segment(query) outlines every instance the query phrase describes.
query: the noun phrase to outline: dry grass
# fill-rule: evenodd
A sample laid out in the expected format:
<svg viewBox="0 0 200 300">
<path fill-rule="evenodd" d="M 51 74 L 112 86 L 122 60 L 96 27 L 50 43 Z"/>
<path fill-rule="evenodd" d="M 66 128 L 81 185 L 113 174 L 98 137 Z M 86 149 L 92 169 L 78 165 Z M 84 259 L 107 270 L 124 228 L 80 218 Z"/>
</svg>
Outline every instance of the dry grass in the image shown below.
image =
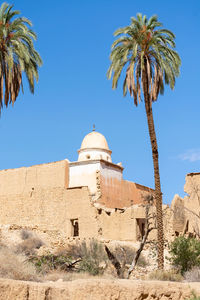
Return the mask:
<svg viewBox="0 0 200 300">
<path fill-rule="evenodd" d="M 58 270 L 53 270 L 39 278 L 41 279 L 40 280 L 44 282 L 47 281 L 56 281 L 60 280 L 65 281 L 71 281 L 79 279 L 94 279 L 94 276 L 89 274 L 90 273 L 82 272 L 77 272 L 79 273 L 73 272 L 65 272 Z M 95 279 L 113 279 L 114 277 L 108 274 L 105 274 L 96 276 L 95 275 Z"/>
<path fill-rule="evenodd" d="M 0 252 L 0 277 L 4 278 L 8 278 L 17 280 L 34 281 L 38 281 L 36 271 L 33 265 L 29 263 L 26 263 L 26 257 L 22 255 L 14 253 L 13 251 L 5 247 L 1 247 Z"/>
<path fill-rule="evenodd" d="M 187 271 L 184 275 L 185 280 L 189 282 L 200 282 L 200 269 L 199 267 L 195 267 L 193 268 L 189 271 Z"/>
<path fill-rule="evenodd" d="M 150 273 L 148 277 L 148 279 L 152 280 L 169 281 L 174 281 L 179 282 L 183 280 L 183 279 L 182 275 L 175 270 L 171 269 L 173 270 L 156 270 Z"/>
</svg>

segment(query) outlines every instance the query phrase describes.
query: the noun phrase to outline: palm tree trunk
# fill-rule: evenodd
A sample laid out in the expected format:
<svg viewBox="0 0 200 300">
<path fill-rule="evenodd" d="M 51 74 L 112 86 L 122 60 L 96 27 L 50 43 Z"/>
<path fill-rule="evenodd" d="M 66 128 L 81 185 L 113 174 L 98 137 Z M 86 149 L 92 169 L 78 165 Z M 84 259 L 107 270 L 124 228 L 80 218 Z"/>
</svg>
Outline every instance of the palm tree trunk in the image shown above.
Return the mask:
<svg viewBox="0 0 200 300">
<path fill-rule="evenodd" d="M 158 149 L 156 135 L 154 125 L 153 115 L 152 108 L 152 104 L 150 99 L 149 86 L 147 74 L 147 64 L 145 60 L 144 61 L 144 68 L 142 74 L 142 80 L 144 96 L 145 104 L 146 115 L 147 117 L 148 127 L 151 144 L 153 161 L 154 171 L 155 194 L 156 203 L 156 207 L 157 229 L 157 246 L 158 264 L 158 268 L 163 270 L 164 266 L 164 249 L 163 226 L 162 203 L 162 197 L 160 181 L 159 167 L 158 154 Z"/>
</svg>

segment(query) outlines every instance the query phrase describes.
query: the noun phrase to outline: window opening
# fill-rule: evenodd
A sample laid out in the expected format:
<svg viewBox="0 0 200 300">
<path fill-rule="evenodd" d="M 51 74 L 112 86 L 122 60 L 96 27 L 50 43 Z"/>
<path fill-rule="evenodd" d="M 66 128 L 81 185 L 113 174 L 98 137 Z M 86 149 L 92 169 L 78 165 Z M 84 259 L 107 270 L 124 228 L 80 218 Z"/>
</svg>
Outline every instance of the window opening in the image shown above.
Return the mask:
<svg viewBox="0 0 200 300">
<path fill-rule="evenodd" d="M 72 228 L 72 236 L 74 237 L 79 236 L 79 226 L 78 219 L 73 219 L 71 220 Z"/>
<path fill-rule="evenodd" d="M 137 218 L 137 223 L 139 231 L 139 238 L 143 238 L 143 237 L 145 233 L 145 219 L 143 218 L 139 218 L 138 220 Z"/>
</svg>

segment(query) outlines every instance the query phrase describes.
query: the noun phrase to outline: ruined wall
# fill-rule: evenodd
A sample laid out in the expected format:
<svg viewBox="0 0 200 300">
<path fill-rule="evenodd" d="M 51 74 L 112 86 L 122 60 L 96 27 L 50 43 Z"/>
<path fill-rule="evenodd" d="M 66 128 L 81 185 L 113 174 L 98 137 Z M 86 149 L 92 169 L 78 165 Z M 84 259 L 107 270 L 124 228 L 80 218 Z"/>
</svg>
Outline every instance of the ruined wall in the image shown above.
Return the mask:
<svg viewBox="0 0 200 300">
<path fill-rule="evenodd" d="M 98 229 L 97 214 L 97 210 L 91 205 L 89 191 L 87 187 L 83 187 L 78 189 L 79 188 L 65 190 L 64 194 L 64 198 L 66 202 L 67 209 L 66 216 L 67 222 L 69 222 L 69 226 L 68 229 L 71 225 L 71 219 L 78 219 L 79 225 L 79 237 L 81 238 L 96 237 L 98 236 Z M 68 232 L 68 236 L 70 236 L 72 232 Z"/>
<path fill-rule="evenodd" d="M 101 184 L 100 182 L 102 196 L 100 202 L 104 205 L 111 208 L 121 208 L 128 207 L 135 204 L 139 204 L 143 203 L 143 196 L 148 193 L 153 191 L 149 188 L 147 188 L 137 184 L 136 183 L 124 180 L 118 180 L 120 179 L 109 177 L 111 178 L 105 178 L 105 177 L 101 175 Z"/>
<path fill-rule="evenodd" d="M 79 225 L 79 237 L 88 237 L 88 236 L 97 234 L 97 227 L 95 219 L 95 209 L 91 206 L 89 192 L 87 187 L 82 187 L 71 189 L 67 189 L 69 180 L 69 166 L 67 160 L 57 162 L 29 167 L 25 167 L 17 169 L 5 170 L 0 171 L 0 225 L 14 224 L 20 227 L 37 229 L 43 231 L 56 231 L 63 232 L 63 236 L 69 237 L 73 235 L 72 228 L 72 219 L 78 219 Z"/>
<path fill-rule="evenodd" d="M 139 237 L 141 233 L 138 224 L 145 217 L 143 208 L 136 205 L 143 202 L 143 195 L 153 191 L 148 188 L 142 186 L 122 179 L 122 168 L 108 162 L 97 161 L 85 167 L 83 163 L 83 170 L 78 166 L 77 170 L 80 176 L 76 178 L 76 170 L 73 174 L 69 169 L 74 171 L 77 167 L 75 163 L 69 165 L 67 160 L 57 162 L 33 166 L 28 168 L 25 167 L 17 169 L 7 170 L 0 171 L 0 222 L 1 226 L 9 225 L 13 228 L 27 228 L 44 232 L 51 235 L 50 242 L 54 240 L 57 236 L 62 236 L 63 240 L 74 236 L 74 221 L 78 222 L 78 238 L 89 238 L 93 237 L 102 239 L 136 241 Z M 96 194 L 93 195 L 90 188 L 76 185 L 83 185 L 84 181 L 76 182 L 80 177 L 85 178 L 85 184 L 90 185 L 88 181 L 92 180 L 92 185 Z M 109 208 L 112 210 L 98 209 L 97 204 L 105 208 Z M 73 180 L 69 179 L 72 173 L 73 175 Z M 84 175 L 85 170 L 87 174 Z"/>
<path fill-rule="evenodd" d="M 184 188 L 185 193 L 189 194 L 187 195 L 189 196 L 184 197 L 184 205 L 189 209 L 196 212 L 198 214 L 200 211 L 200 173 L 191 173 L 186 175 L 186 182 Z"/>
<path fill-rule="evenodd" d="M 140 235 L 139 230 L 137 223 L 137 219 L 142 218 L 144 218 L 144 210 L 142 207 L 134 206 L 136 207 L 131 207 L 125 210 L 113 209 L 115 210 L 108 211 L 100 210 L 99 213 L 98 217 L 99 225 L 102 229 L 101 233 L 103 238 L 106 239 L 116 240 L 129 241 L 133 241 L 133 242 L 137 241 Z"/>
<path fill-rule="evenodd" d="M 80 218 L 81 226 L 85 232 L 89 231 L 88 220 L 91 216 L 89 208 L 89 196 L 87 188 L 80 188 L 72 190 L 66 190 L 62 188 L 51 188 L 47 189 L 37 188 L 32 192 L 15 195 L 3 196 L 0 197 L 0 222 L 2 225 L 11 224 L 16 224 L 25 227 L 37 227 L 43 230 L 59 230 L 67 233 L 65 234 L 71 236 L 71 226 L 70 219 L 76 218 Z M 85 221 L 86 225 L 83 225 Z M 82 228 L 80 232 L 82 232 Z"/>
<path fill-rule="evenodd" d="M 27 168 L 22 168 L 10 170 L 4 170 L 0 172 L 0 222 L 1 226 L 9 225 L 13 228 L 27 228 L 35 230 L 39 232 L 45 232 L 52 237 L 47 239 L 51 242 L 57 234 L 63 238 L 68 238 L 74 235 L 73 220 L 77 220 L 79 229 L 78 238 L 89 238 L 93 237 L 106 239 L 129 240 L 136 240 L 137 234 L 137 229 L 135 217 L 133 209 L 125 211 L 113 210 L 111 214 L 107 214 L 104 210 L 101 215 L 91 200 L 91 191 L 86 187 L 80 187 L 68 188 L 69 176 L 69 163 L 66 160 L 53 163 L 40 165 Z M 96 168 L 91 168 L 95 182 L 96 197 L 102 197 L 101 192 L 100 179 L 97 183 L 96 165 L 91 165 Z M 112 166 L 104 176 L 107 174 L 108 184 L 110 176 L 122 178 L 122 174 L 121 169 L 116 168 L 113 172 Z M 125 189 L 120 192 L 124 193 Z"/>
<path fill-rule="evenodd" d="M 23 167 L 21 168 L 4 170 L 0 171 L 0 196 L 23 194 L 33 191 L 37 187 L 45 188 L 68 187 L 69 176 L 68 174 L 69 172 L 68 161 L 66 160 L 61 161 L 33 166 L 29 167 Z"/>
<path fill-rule="evenodd" d="M 171 205 L 172 217 L 170 221 L 173 225 L 173 231 L 176 235 L 185 233 L 190 235 L 194 235 L 198 234 L 200 237 L 200 173 L 191 173 L 186 175 L 186 182 L 184 188 L 184 190 L 188 195 L 183 198 L 182 199 L 179 195 L 175 195 Z"/>
<path fill-rule="evenodd" d="M 186 212 L 184 208 L 184 200 L 180 197 L 177 195 L 175 195 L 171 205 L 171 208 L 173 213 L 172 224 L 174 233 L 183 233 L 184 231 L 185 226 L 186 222 Z"/>
</svg>

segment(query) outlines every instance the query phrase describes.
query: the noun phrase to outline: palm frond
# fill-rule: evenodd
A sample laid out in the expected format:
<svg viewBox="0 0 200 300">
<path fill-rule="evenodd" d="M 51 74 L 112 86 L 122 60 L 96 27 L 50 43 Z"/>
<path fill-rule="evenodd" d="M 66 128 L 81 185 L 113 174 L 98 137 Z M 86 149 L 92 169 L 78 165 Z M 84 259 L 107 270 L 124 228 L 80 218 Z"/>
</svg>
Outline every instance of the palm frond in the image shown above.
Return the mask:
<svg viewBox="0 0 200 300">
<path fill-rule="evenodd" d="M 38 67 L 42 65 L 42 60 L 38 52 L 35 50 L 33 42 L 37 37 L 35 32 L 30 28 L 32 24 L 30 20 L 24 17 L 18 17 L 21 11 L 13 10 L 13 5 L 10 5 L 4 2 L 0 8 L 0 81 L 0 114 L 4 104 L 7 107 L 10 103 L 14 104 L 21 89 L 23 92 L 22 72 L 25 72 L 29 85 L 30 91 L 34 93 L 34 82 L 38 80 Z"/>
<path fill-rule="evenodd" d="M 175 50 L 175 35 L 170 30 L 161 28 L 163 24 L 158 21 L 157 15 L 154 15 L 148 20 L 146 16 L 139 13 L 136 18 L 132 16 L 130 25 L 119 29 L 115 32 L 115 36 L 121 35 L 113 44 L 110 57 L 111 63 L 107 73 L 108 78 L 113 80 L 112 88 L 116 88 L 120 76 L 123 69 L 126 68 L 126 75 L 123 84 L 123 91 L 124 97 L 129 90 L 129 94 L 134 98 L 134 103 L 136 106 L 141 99 L 141 87 L 144 94 L 143 82 L 144 70 L 148 85 L 149 100 L 156 101 L 159 94 L 164 94 L 164 81 L 172 90 L 175 85 L 175 81 L 180 72 L 181 59 Z"/>
</svg>

